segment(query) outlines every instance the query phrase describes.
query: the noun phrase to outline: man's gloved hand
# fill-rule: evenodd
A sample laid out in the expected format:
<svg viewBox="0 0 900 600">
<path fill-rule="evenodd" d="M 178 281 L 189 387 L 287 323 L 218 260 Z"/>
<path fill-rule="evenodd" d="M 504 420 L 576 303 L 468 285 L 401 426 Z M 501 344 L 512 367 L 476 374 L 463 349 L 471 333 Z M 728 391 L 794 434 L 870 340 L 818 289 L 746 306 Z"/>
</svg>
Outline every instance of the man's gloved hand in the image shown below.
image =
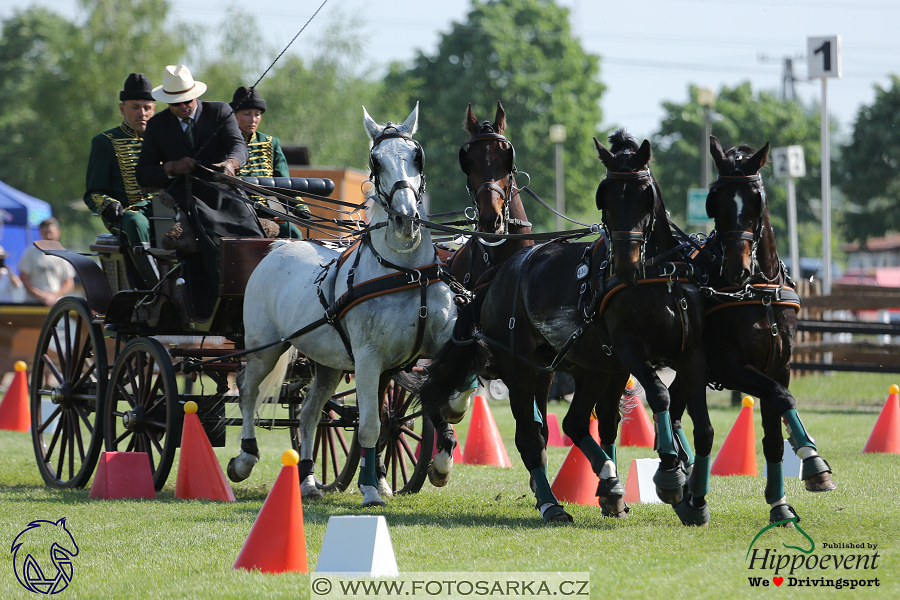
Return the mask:
<svg viewBox="0 0 900 600">
<path fill-rule="evenodd" d="M 175 161 L 171 161 L 167 174 L 174 175 L 185 175 L 193 171 L 196 165 L 196 161 L 191 157 L 187 156 Z"/>
<path fill-rule="evenodd" d="M 229 158 L 224 161 L 218 163 L 212 164 L 210 168 L 215 171 L 222 173 L 231 177 L 234 177 L 239 165 L 236 160 L 237 159 Z"/>
<path fill-rule="evenodd" d="M 308 209 L 307 205 L 297 205 L 292 208 L 291 211 L 294 215 L 300 218 L 305 219 L 312 220 L 313 216 Z"/>
<path fill-rule="evenodd" d="M 110 222 L 115 223 L 119 222 L 124 211 L 122 204 L 118 202 L 112 202 L 103 209 L 102 214 L 103 218 Z"/>
</svg>

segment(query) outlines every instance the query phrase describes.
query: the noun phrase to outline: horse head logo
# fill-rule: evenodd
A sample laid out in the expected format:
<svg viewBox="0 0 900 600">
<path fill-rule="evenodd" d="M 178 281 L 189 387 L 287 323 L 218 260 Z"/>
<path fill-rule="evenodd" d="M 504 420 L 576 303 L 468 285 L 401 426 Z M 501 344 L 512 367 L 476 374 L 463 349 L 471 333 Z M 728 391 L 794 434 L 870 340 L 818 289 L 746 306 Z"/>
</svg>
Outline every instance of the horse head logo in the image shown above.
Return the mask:
<svg viewBox="0 0 900 600">
<path fill-rule="evenodd" d="M 17 578 L 21 585 L 30 591 L 46 595 L 59 593 L 67 587 L 72 580 L 73 572 L 72 558 L 78 555 L 79 549 L 72 535 L 66 527 L 66 519 L 62 518 L 55 522 L 43 520 L 32 521 L 14 540 L 10 551 L 14 554 L 14 570 Z"/>
</svg>

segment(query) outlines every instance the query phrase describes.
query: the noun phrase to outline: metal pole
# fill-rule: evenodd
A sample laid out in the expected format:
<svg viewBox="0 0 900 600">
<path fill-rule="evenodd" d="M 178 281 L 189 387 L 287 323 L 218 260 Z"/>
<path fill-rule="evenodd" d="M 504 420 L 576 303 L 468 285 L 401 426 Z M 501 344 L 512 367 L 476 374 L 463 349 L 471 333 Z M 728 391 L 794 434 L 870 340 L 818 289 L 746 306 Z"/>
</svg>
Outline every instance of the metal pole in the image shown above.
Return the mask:
<svg viewBox="0 0 900 600">
<path fill-rule="evenodd" d="M 797 216 L 796 199 L 794 178 L 789 176 L 786 181 L 787 191 L 788 221 L 790 252 L 792 277 L 796 282 L 803 278 L 799 255 L 799 248 L 797 224 Z"/>
<path fill-rule="evenodd" d="M 560 141 L 555 144 L 555 161 L 556 211 L 560 214 L 565 214 L 565 208 L 563 170 L 563 145 Z M 556 231 L 562 231 L 564 226 L 562 216 L 556 216 Z"/>
<path fill-rule="evenodd" d="M 830 188 L 830 158 L 829 135 L 827 108 L 827 78 L 822 77 L 821 140 L 821 164 L 822 174 L 821 179 L 822 211 L 823 249 L 823 295 L 830 295 L 832 286 L 831 275 L 831 217 Z"/>
</svg>

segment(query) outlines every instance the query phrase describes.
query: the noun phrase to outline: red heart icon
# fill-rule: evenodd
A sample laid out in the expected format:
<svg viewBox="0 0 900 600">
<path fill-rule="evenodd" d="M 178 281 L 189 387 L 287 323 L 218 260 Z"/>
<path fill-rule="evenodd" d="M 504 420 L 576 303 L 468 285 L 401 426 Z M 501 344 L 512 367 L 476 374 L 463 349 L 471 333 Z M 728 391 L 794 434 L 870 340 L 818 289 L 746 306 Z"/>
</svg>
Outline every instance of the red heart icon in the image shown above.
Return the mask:
<svg viewBox="0 0 900 600">
<path fill-rule="evenodd" d="M 773 582 L 774 582 L 776 586 L 780 586 L 783 582 L 783 577 L 773 577 Z"/>
</svg>

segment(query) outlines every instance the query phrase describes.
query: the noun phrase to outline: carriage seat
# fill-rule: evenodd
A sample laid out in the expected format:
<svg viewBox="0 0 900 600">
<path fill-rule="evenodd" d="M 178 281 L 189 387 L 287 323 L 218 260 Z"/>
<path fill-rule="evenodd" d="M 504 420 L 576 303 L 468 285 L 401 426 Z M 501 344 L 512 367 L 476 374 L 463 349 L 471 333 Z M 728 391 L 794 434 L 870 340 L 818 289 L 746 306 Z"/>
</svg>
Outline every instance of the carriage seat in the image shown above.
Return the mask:
<svg viewBox="0 0 900 600">
<path fill-rule="evenodd" d="M 309 193 L 324 196 L 330 196 L 333 192 L 335 188 L 335 184 L 331 179 L 323 178 L 281 177 L 240 177 L 240 179 L 248 183 L 261 186 L 286 195 L 300 195 L 290 193 L 292 192 Z"/>
</svg>

